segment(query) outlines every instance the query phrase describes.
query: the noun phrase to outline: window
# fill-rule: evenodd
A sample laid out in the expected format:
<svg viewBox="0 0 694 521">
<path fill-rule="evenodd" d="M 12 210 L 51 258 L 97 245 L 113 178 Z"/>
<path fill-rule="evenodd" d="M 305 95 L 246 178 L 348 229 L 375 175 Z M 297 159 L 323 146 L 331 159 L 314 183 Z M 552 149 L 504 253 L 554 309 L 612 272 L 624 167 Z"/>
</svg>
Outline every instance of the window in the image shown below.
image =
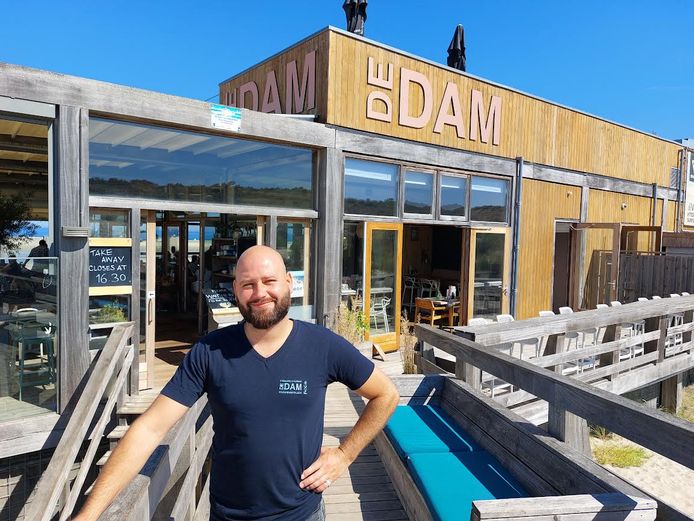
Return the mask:
<svg viewBox="0 0 694 521">
<path fill-rule="evenodd" d="M 310 243 L 309 245 L 311 223 L 303 221 L 290 221 L 281 220 L 277 223 L 276 244 L 276 249 L 282 255 L 288 272 L 292 274 L 294 283 L 291 292 L 291 302 L 290 317 L 295 318 L 309 320 L 313 319 L 312 294 L 310 271 Z"/>
<path fill-rule="evenodd" d="M 147 125 L 92 118 L 90 122 L 90 195 L 137 197 L 148 199 L 311 209 L 313 208 L 313 174 L 314 154 L 311 150 Z"/>
<path fill-rule="evenodd" d="M 50 128 L 49 124 L 1 117 L 0 125 L 0 161 L 2 168 L 0 179 L 0 351 L 2 355 L 2 367 L 0 371 L 0 400 L 2 404 L 2 420 L 6 421 L 57 410 L 58 354 L 58 259 L 50 255 L 53 251 L 52 183 L 49 174 L 50 170 L 49 143 Z"/>
<path fill-rule="evenodd" d="M 101 238 L 125 238 L 130 237 L 129 228 L 129 210 L 105 209 L 93 210 L 90 210 L 90 237 Z"/>
<path fill-rule="evenodd" d="M 471 186 L 470 219 L 474 221 L 497 222 L 508 222 L 508 181 L 500 179 L 473 176 Z"/>
<path fill-rule="evenodd" d="M 433 173 L 410 170 L 404 171 L 404 214 L 414 214 L 432 216 L 433 188 Z"/>
<path fill-rule="evenodd" d="M 345 162 L 345 192 L 344 196 L 345 204 L 344 213 L 349 214 L 387 216 L 397 216 L 398 165 L 348 158 Z"/>
<path fill-rule="evenodd" d="M 444 174 L 440 174 L 440 214 L 441 218 L 452 217 L 462 218 L 466 217 L 467 201 L 467 177 L 456 176 Z"/>
</svg>

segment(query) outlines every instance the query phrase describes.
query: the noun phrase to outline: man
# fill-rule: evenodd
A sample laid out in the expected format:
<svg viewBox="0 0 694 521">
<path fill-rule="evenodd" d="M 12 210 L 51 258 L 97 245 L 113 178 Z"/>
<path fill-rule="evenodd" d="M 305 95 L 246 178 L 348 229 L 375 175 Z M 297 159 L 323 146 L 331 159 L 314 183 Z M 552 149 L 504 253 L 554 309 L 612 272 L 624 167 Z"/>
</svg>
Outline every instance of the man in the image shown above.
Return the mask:
<svg viewBox="0 0 694 521">
<path fill-rule="evenodd" d="M 214 421 L 213 460 L 210 491 L 211 520 L 321 521 L 325 518 L 321 494 L 341 475 L 385 424 L 398 402 L 398 394 L 390 380 L 345 340 L 321 327 L 287 318 L 292 280 L 278 252 L 265 246 L 253 246 L 240 257 L 233 288 L 245 322 L 210 333 L 193 347 L 174 376 L 148 410 L 131 427 L 109 459 L 76 521 L 95 520 L 119 492 L 136 474 L 167 432 L 203 392 L 207 392 Z M 326 386 L 333 381 L 342 381 L 369 401 L 357 423 L 338 448 L 321 448 Z"/>
<path fill-rule="evenodd" d="M 39 274 L 43 274 L 44 269 L 48 268 L 48 264 L 45 258 L 49 257 L 49 249 L 47 243 L 44 239 L 39 240 L 39 245 L 31 249 L 27 259 L 24 264 L 25 268 L 31 258 L 38 259 L 33 261 L 32 268 L 33 271 Z"/>
</svg>

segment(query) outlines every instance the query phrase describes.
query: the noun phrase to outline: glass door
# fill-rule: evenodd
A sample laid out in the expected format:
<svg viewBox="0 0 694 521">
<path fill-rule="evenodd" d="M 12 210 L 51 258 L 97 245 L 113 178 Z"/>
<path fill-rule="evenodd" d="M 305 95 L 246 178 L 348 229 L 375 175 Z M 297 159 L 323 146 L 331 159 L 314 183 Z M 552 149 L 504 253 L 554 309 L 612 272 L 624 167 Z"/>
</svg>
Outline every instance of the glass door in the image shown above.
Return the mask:
<svg viewBox="0 0 694 521">
<path fill-rule="evenodd" d="M 378 344 L 384 352 L 396 351 L 399 347 L 400 324 L 401 266 L 402 238 L 402 224 L 396 223 L 366 223 L 365 243 L 364 282 L 364 311 L 369 325 L 367 338 L 374 343 Z"/>
<path fill-rule="evenodd" d="M 468 281 L 467 318 L 482 318 L 495 319 L 497 315 L 509 313 L 509 300 L 510 254 L 510 228 L 490 228 L 490 229 L 470 230 Z"/>
<path fill-rule="evenodd" d="M 141 210 L 140 239 L 140 345 L 144 347 L 144 353 L 140 352 L 140 389 L 152 388 L 154 383 L 155 332 L 156 328 L 156 247 L 157 241 L 155 211 Z"/>
</svg>

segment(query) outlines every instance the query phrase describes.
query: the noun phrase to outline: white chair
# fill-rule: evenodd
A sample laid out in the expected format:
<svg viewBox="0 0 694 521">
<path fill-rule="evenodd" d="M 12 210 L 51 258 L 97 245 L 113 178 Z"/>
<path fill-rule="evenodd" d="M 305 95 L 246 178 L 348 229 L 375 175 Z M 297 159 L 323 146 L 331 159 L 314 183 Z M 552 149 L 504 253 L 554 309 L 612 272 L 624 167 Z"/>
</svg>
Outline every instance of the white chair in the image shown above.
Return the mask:
<svg viewBox="0 0 694 521">
<path fill-rule="evenodd" d="M 638 320 L 633 322 L 628 322 L 620 324 L 622 333 L 626 333 L 627 337 L 642 335 L 645 333 L 645 320 Z M 643 336 L 640 345 L 625 348 L 620 350 L 619 359 L 621 361 L 629 359 L 635 356 L 643 354 L 644 350 L 644 347 Z M 618 307 L 622 306 L 621 301 L 611 301 L 611 307 Z"/>
<path fill-rule="evenodd" d="M 489 389 L 492 399 L 496 394 L 496 390 L 512 390 L 511 384 L 495 377 L 494 375 L 486 372 L 482 372 L 481 377 L 482 389 Z M 468 326 L 476 326 L 489 324 L 494 322 L 485 318 L 477 317 L 479 318 L 473 318 L 468 321 Z M 510 356 L 511 354 L 510 350 L 511 344 L 504 344 L 498 347 L 499 352 L 501 352 Z"/>
<path fill-rule="evenodd" d="M 598 332 L 597 328 L 590 328 L 585 330 L 568 332 L 564 335 L 567 340 L 567 350 L 570 350 L 573 342 L 574 349 L 582 349 L 588 346 L 593 345 L 597 342 L 596 338 Z M 593 369 L 595 365 L 595 357 L 579 358 L 574 366 L 570 363 L 566 364 L 563 370 L 563 374 L 571 374 L 575 372 L 582 373 L 587 368 Z M 559 308 L 560 314 L 573 314 L 574 312 L 572 308 L 568 306 L 563 306 Z M 585 343 L 588 336 L 591 339 L 589 343 Z"/>
<path fill-rule="evenodd" d="M 382 320 L 384 324 L 385 333 L 390 333 L 389 327 L 389 323 L 387 311 L 387 308 L 391 301 L 391 298 L 385 297 L 381 298 L 373 298 L 370 310 L 370 320 L 374 322 L 374 325 L 378 330 L 379 326 L 379 320 Z"/>
</svg>

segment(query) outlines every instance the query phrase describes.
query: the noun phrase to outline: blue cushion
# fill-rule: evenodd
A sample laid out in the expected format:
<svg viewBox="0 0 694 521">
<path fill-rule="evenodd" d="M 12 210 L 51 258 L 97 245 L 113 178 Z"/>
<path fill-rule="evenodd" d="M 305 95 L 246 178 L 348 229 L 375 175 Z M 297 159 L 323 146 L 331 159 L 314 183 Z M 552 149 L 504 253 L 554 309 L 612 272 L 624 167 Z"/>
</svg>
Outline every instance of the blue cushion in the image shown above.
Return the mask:
<svg viewBox="0 0 694 521">
<path fill-rule="evenodd" d="M 470 519 L 472 501 L 478 500 L 515 498 L 529 496 L 521 486 L 491 455 L 485 452 L 431 453 L 410 454 L 407 462 L 412 476 L 428 505 L 435 521 L 464 520 Z"/>
<path fill-rule="evenodd" d="M 398 406 L 384 429 L 400 458 L 404 461 L 410 454 L 419 453 L 442 452 L 466 452 L 483 450 L 462 428 L 439 407 L 428 405 L 415 405 L 411 406 Z"/>
</svg>

